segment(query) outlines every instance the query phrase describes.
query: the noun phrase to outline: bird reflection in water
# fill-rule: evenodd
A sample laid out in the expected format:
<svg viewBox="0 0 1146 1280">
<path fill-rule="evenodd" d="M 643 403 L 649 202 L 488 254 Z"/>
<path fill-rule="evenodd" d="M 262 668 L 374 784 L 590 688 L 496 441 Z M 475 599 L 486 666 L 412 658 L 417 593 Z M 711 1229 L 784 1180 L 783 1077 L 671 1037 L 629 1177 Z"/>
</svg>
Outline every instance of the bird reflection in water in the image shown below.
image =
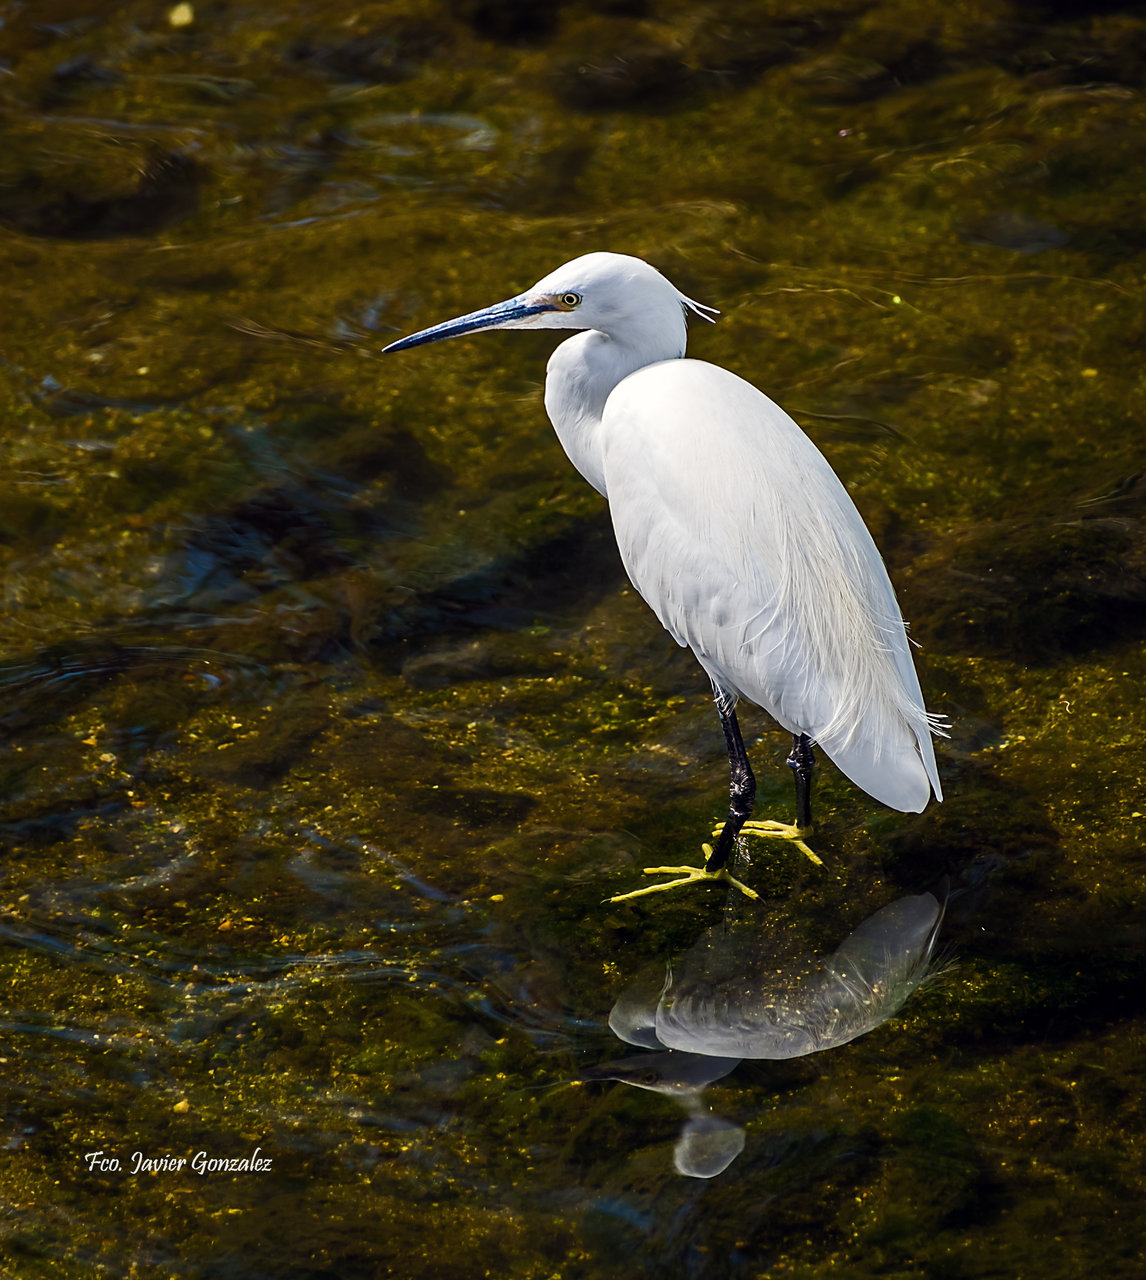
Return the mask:
<svg viewBox="0 0 1146 1280">
<path fill-rule="evenodd" d="M 676 1170 L 686 1176 L 710 1178 L 723 1172 L 745 1148 L 745 1130 L 708 1110 L 702 1099 L 705 1087 L 729 1074 L 744 1059 L 790 1059 L 840 1046 L 870 1031 L 894 1015 L 927 977 L 946 905 L 927 892 L 892 902 L 861 923 L 831 955 L 786 957 L 774 930 L 762 930 L 757 919 L 714 925 L 666 972 L 659 965 L 645 970 L 619 997 L 609 1016 L 610 1029 L 625 1043 L 649 1050 L 584 1071 L 583 1081 L 616 1081 L 672 1096 L 689 1113 L 673 1151 Z"/>
</svg>

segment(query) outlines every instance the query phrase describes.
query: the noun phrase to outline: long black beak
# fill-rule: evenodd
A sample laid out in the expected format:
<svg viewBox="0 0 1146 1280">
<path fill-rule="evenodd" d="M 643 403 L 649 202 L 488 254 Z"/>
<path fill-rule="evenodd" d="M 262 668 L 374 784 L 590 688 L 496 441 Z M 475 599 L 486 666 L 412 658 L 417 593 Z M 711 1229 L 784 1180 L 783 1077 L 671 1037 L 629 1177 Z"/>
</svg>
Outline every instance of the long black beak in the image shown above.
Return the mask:
<svg viewBox="0 0 1146 1280">
<path fill-rule="evenodd" d="M 482 330 L 512 327 L 534 315 L 558 309 L 552 304 L 529 301 L 519 296 L 439 324 L 393 342 L 381 350 L 383 354 L 402 350 Z"/>
</svg>

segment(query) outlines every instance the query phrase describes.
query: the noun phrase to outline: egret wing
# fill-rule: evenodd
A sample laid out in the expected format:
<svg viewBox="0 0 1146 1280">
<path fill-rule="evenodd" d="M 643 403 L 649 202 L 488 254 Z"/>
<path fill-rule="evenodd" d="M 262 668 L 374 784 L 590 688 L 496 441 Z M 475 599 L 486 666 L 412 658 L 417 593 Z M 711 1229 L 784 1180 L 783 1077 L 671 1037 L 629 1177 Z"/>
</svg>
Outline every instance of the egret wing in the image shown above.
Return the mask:
<svg viewBox="0 0 1146 1280">
<path fill-rule="evenodd" d="M 634 585 L 678 643 L 689 646 L 714 681 L 764 707 L 784 728 L 813 737 L 845 773 L 876 798 L 903 810 L 920 811 L 939 789 L 927 717 L 895 596 L 878 551 L 850 497 L 822 455 L 788 415 L 750 384 L 721 368 L 694 360 L 671 360 L 645 367 L 621 381 L 608 398 L 603 417 L 603 463 L 614 526 L 623 561 Z"/>
</svg>

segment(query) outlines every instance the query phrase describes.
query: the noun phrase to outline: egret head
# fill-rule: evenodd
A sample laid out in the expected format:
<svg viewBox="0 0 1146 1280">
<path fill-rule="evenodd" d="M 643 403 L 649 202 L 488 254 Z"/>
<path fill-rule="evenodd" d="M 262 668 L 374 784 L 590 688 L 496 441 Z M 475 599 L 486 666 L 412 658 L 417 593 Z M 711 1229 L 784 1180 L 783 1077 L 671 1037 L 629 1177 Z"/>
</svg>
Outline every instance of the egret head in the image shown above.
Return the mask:
<svg viewBox="0 0 1146 1280">
<path fill-rule="evenodd" d="M 652 324 L 678 323 L 682 328 L 687 311 L 710 321 L 717 312 L 682 295 L 659 271 L 637 257 L 597 251 L 567 262 L 515 297 L 437 325 L 390 344 L 383 352 L 395 351 L 487 329 L 541 329 L 596 330 L 617 338 Z"/>
</svg>

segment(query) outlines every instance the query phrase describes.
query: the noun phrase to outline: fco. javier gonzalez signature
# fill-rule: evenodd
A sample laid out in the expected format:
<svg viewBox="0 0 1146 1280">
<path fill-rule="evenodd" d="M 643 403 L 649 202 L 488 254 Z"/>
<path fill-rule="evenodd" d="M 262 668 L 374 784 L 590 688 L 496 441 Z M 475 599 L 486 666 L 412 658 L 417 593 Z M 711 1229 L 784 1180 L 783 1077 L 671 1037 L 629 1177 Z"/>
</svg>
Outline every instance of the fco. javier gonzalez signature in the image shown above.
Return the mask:
<svg viewBox="0 0 1146 1280">
<path fill-rule="evenodd" d="M 88 1172 L 125 1172 L 131 1175 L 147 1173 L 177 1173 L 185 1170 L 199 1175 L 218 1174 L 263 1173 L 272 1171 L 272 1158 L 261 1155 L 262 1147 L 258 1147 L 249 1155 L 235 1158 L 215 1157 L 202 1150 L 191 1156 L 181 1157 L 167 1154 L 150 1157 L 141 1151 L 132 1152 L 127 1169 L 119 1157 L 102 1150 L 83 1153 Z"/>
</svg>

